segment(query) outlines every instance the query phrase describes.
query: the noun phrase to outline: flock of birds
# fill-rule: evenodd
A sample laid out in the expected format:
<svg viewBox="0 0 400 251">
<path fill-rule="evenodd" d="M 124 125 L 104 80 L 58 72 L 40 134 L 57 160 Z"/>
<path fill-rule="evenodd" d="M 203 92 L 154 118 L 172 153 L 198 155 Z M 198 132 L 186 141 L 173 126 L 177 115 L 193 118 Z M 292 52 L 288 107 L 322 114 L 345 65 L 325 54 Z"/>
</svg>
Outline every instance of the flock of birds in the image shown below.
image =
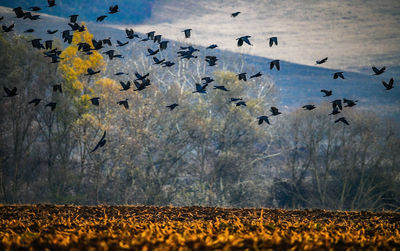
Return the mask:
<svg viewBox="0 0 400 251">
<path fill-rule="evenodd" d="M 154 30 L 146 33 L 146 37 L 142 38 L 131 29 L 126 29 L 125 31 L 128 41 L 124 42 L 117 40 L 117 47 L 121 47 L 127 45 L 131 39 L 137 38 L 141 41 L 152 41 L 158 44 L 159 48 L 155 50 L 148 48 L 148 52 L 147 56 L 152 56 L 155 64 L 164 67 L 172 67 L 175 63 L 164 59 L 160 59 L 156 56 L 159 52 L 167 49 L 169 41 L 162 40 L 162 35 L 156 34 Z M 37 38 L 30 41 L 34 48 L 47 50 L 43 52 L 45 56 L 51 58 L 51 63 L 59 63 L 61 51 L 56 48 L 53 49 L 53 40 L 47 40 L 42 44 L 41 39 Z M 71 32 L 80 32 L 85 31 L 85 26 L 77 24 L 78 14 L 70 15 L 68 25 L 72 28 L 62 31 L 62 38 L 64 42 L 71 44 L 73 35 Z M 93 46 L 83 42 L 78 44 L 78 50 L 87 55 L 92 54 L 94 50 L 98 51 L 104 48 L 105 45 L 112 46 L 111 38 L 99 40 L 92 40 Z M 352 100 L 344 98 L 331 101 L 332 105 L 332 112 L 328 115 L 335 115 L 340 114 L 343 107 L 352 107 L 356 105 L 359 100 Z M 135 72 L 136 79 L 132 81 L 136 88 L 134 91 L 141 91 L 151 85 L 149 77 L 150 73 L 142 74 Z M 177 53 L 179 58 L 185 59 L 198 58 L 194 53 L 200 50 L 190 46 L 181 47 Z M 194 93 L 206 94 L 208 85 L 215 80 L 210 77 L 205 77 L 201 79 L 201 83 L 196 83 Z M 40 19 L 40 15 L 35 15 L 28 11 L 24 11 L 20 6 L 13 9 L 17 18 L 36 20 Z M 282 114 L 277 107 L 270 107 L 271 114 L 257 117 L 259 126 L 264 123 L 270 124 L 269 116 L 277 116 Z M 237 38 L 237 46 L 240 47 L 246 44 L 252 46 L 250 39 L 250 34 Z M 115 58 L 123 58 L 123 55 L 117 54 L 115 50 L 111 49 L 102 53 L 111 59 Z M 241 98 L 231 97 L 229 102 L 234 103 L 237 107 L 246 106 L 246 102 Z M 205 60 L 209 66 L 215 66 L 218 60 L 217 56 L 205 56 Z M 12 97 L 18 95 L 16 86 L 11 89 L 3 87 L 7 97 Z M 99 147 L 103 147 L 106 142 L 106 132 L 105 130 L 103 136 L 91 152 L 96 151 Z M 280 60 L 272 60 L 269 64 L 270 71 L 274 68 L 280 72 Z M 121 91 L 128 91 L 131 87 L 131 81 L 126 82 L 120 81 L 121 87 Z M 392 77 L 389 82 L 382 81 L 382 83 L 387 90 L 393 89 L 394 82 Z M 115 14 L 119 12 L 119 5 L 111 5 L 107 14 Z M 374 75 L 380 75 L 385 72 L 386 66 L 379 69 L 374 66 L 372 68 Z M 236 75 L 239 81 L 247 82 L 247 73 L 243 72 Z M 278 37 L 269 37 L 269 46 L 278 46 Z M 15 25 L 14 23 L 8 26 L 2 25 L 3 32 L 9 32 L 13 31 Z M 228 92 L 229 90 L 224 85 L 214 85 L 212 89 Z M 335 72 L 332 79 L 345 79 L 344 72 Z M 95 70 L 88 67 L 86 75 L 91 76 L 100 73 L 100 70 Z M 117 104 L 129 109 L 128 99 L 117 101 Z M 90 99 L 92 105 L 99 106 L 100 102 L 100 97 L 94 97 Z M 349 126 L 349 123 L 345 117 L 341 117 L 333 121 L 336 123 L 341 122 Z M 53 91 L 62 93 L 62 87 L 60 83 L 53 86 Z M 323 97 L 328 97 L 332 95 L 334 91 L 325 89 L 320 91 L 325 94 Z M 42 100 L 38 98 L 35 98 L 27 103 L 37 106 Z M 186 39 L 190 38 L 192 29 L 182 30 Z M 317 66 L 328 62 L 328 56 L 324 58 L 316 61 Z M 317 106 L 308 104 L 301 107 L 305 110 L 313 110 Z M 56 107 L 56 102 L 50 102 L 44 106 L 49 107 L 53 111 Z M 96 22 L 103 22 L 108 15 L 102 15 L 96 18 Z M 165 106 L 172 111 L 180 104 L 175 103 Z M 56 6 L 55 0 L 48 0 L 48 8 Z M 42 10 L 42 7 L 34 6 L 28 9 L 36 12 Z M 249 79 L 261 77 L 263 73 L 259 72 L 250 76 Z M 218 47 L 215 43 L 205 48 L 211 50 Z M 231 18 L 236 18 L 241 12 L 236 12 L 231 14 Z M 55 34 L 59 30 L 47 30 L 47 34 Z M 113 75 L 127 75 L 130 73 L 118 72 Z M 26 29 L 24 33 L 32 33 L 35 29 Z M 5 17 L 0 17 L 1 22 Z"/>
</svg>

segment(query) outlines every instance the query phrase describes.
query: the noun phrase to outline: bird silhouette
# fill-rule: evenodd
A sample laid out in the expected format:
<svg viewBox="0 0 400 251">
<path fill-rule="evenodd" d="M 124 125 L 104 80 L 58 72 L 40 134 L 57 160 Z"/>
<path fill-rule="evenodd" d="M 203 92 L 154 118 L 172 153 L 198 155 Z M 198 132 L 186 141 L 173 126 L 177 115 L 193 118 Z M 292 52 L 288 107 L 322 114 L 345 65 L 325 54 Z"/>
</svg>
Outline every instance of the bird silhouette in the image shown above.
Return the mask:
<svg viewBox="0 0 400 251">
<path fill-rule="evenodd" d="M 246 72 L 242 73 L 241 73 L 237 75 L 238 77 L 239 82 L 240 80 L 247 81 L 246 73 L 247 74 Z"/>
<path fill-rule="evenodd" d="M 33 99 L 27 103 L 30 104 L 34 104 L 34 106 L 37 106 L 41 101 L 41 99 L 35 98 Z"/>
<path fill-rule="evenodd" d="M 185 36 L 185 38 L 190 38 L 191 34 L 191 30 L 193 29 L 186 29 L 181 32 L 184 32 Z"/>
<path fill-rule="evenodd" d="M 142 75 L 137 72 L 135 72 L 135 76 L 138 78 L 135 80 L 143 80 L 149 76 L 149 73 L 148 73 L 144 75 Z"/>
<path fill-rule="evenodd" d="M 108 46 L 112 46 L 111 38 L 110 37 L 102 40 L 103 44 L 107 44 Z"/>
<path fill-rule="evenodd" d="M 270 110 L 272 116 L 276 116 L 280 114 L 282 113 L 280 112 L 279 112 L 278 108 L 274 107 L 271 107 Z"/>
<path fill-rule="evenodd" d="M 312 110 L 316 108 L 314 105 L 305 105 L 301 108 L 304 108 L 306 110 Z"/>
<path fill-rule="evenodd" d="M 33 7 L 29 7 L 29 9 L 36 12 L 37 11 L 43 10 L 39 7 L 37 6 L 31 6 Z"/>
<path fill-rule="evenodd" d="M 162 51 L 168 48 L 167 47 L 169 41 L 163 41 L 159 43 L 160 49 L 160 51 Z"/>
<path fill-rule="evenodd" d="M 2 28 L 4 32 L 9 32 L 13 31 L 13 29 L 15 25 L 14 23 L 9 26 L 3 25 L 2 24 Z"/>
<path fill-rule="evenodd" d="M 257 117 L 258 121 L 259 126 L 260 125 L 264 122 L 270 125 L 270 124 L 269 120 L 267 116 L 264 115 L 262 116 Z"/>
<path fill-rule="evenodd" d="M 70 17 L 70 22 L 72 23 L 76 23 L 77 19 L 79 15 L 76 14 L 68 16 Z"/>
<path fill-rule="evenodd" d="M 156 57 L 153 57 L 153 61 L 156 62 L 153 64 L 161 64 L 166 60 L 164 59 L 160 60 Z"/>
<path fill-rule="evenodd" d="M 334 110 L 336 106 L 337 107 L 341 110 L 342 110 L 342 104 L 341 99 L 336 99 L 338 100 L 331 101 L 332 105 L 332 107 Z"/>
<path fill-rule="evenodd" d="M 149 48 L 146 50 L 150 53 L 146 56 L 151 56 L 156 55 L 159 51 L 159 49 L 158 49 L 154 51 L 151 49 Z"/>
<path fill-rule="evenodd" d="M 230 102 L 229 100 L 230 103 L 238 101 L 242 101 L 244 99 L 240 98 L 230 98 Z"/>
<path fill-rule="evenodd" d="M 60 91 L 58 92 L 62 93 L 62 88 L 61 84 L 55 84 L 57 85 L 53 85 L 53 92 L 55 92 Z"/>
<path fill-rule="evenodd" d="M 126 100 L 118 101 L 117 104 L 122 105 L 126 108 L 124 109 L 129 109 L 128 99 L 124 99 Z"/>
<path fill-rule="evenodd" d="M 14 13 L 16 14 L 16 18 L 22 18 L 26 15 L 25 14 L 22 8 L 22 7 L 15 7 L 17 8 L 13 8 Z"/>
<path fill-rule="evenodd" d="M 235 18 L 236 17 L 242 12 L 235 12 L 231 14 L 231 17 Z"/>
<path fill-rule="evenodd" d="M 135 34 L 133 29 L 125 29 L 126 34 L 128 39 L 134 39 L 135 37 L 139 38 L 140 37 L 136 34 Z"/>
<path fill-rule="evenodd" d="M 116 72 L 118 73 L 113 74 L 117 76 L 122 75 L 129 75 L 129 73 L 120 72 Z"/>
<path fill-rule="evenodd" d="M 130 89 L 131 85 L 130 81 L 129 80 L 126 84 L 122 81 L 120 81 L 120 85 L 121 85 L 123 89 L 119 90 L 122 91 L 126 91 Z"/>
<path fill-rule="evenodd" d="M 106 15 L 102 15 L 96 18 L 96 22 L 101 22 L 108 16 Z"/>
<path fill-rule="evenodd" d="M 393 87 L 394 83 L 394 79 L 392 77 L 387 84 L 385 81 L 382 81 L 382 83 L 386 89 L 387 90 L 389 90 L 393 88 L 394 86 Z"/>
<path fill-rule="evenodd" d="M 165 61 L 167 62 L 162 63 L 162 67 L 171 67 L 171 66 L 175 65 L 175 63 L 170 61 Z"/>
<path fill-rule="evenodd" d="M 216 44 L 213 44 L 209 46 L 205 49 L 214 49 L 218 47 Z"/>
<path fill-rule="evenodd" d="M 47 34 L 54 34 L 59 30 L 47 30 Z"/>
<path fill-rule="evenodd" d="M 248 45 L 252 45 L 249 40 L 249 38 L 252 36 L 247 35 L 245 36 L 243 36 L 236 39 L 237 41 L 238 39 L 237 46 L 239 47 L 243 45 L 243 42 L 247 43 Z"/>
<path fill-rule="evenodd" d="M 349 125 L 349 124 L 345 117 L 340 117 L 339 119 L 335 120 L 335 123 L 341 122 L 347 125 Z"/>
<path fill-rule="evenodd" d="M 358 100 L 351 100 L 344 98 L 343 99 L 343 103 L 348 104 L 344 106 L 347 107 L 352 107 L 356 105 L 356 102 L 358 102 Z"/>
<path fill-rule="evenodd" d="M 126 45 L 130 42 L 128 41 L 124 43 L 123 43 L 118 40 L 117 41 L 118 46 L 117 44 L 117 46 L 121 47 Z"/>
<path fill-rule="evenodd" d="M 323 92 L 325 95 L 322 97 L 327 97 L 332 95 L 332 90 L 327 90 L 324 89 L 320 91 Z"/>
<path fill-rule="evenodd" d="M 277 47 L 278 44 L 278 40 L 277 37 L 270 37 L 269 40 L 269 46 L 272 47 L 274 43 Z"/>
<path fill-rule="evenodd" d="M 244 101 L 240 101 L 236 103 L 236 106 L 247 106 L 246 102 Z"/>
<path fill-rule="evenodd" d="M 195 83 L 197 84 L 195 84 L 196 88 L 196 91 L 193 91 L 193 93 L 201 93 L 205 94 L 206 92 L 206 88 L 208 85 L 208 83 L 202 85 L 202 84 Z"/>
<path fill-rule="evenodd" d="M 340 113 L 340 112 L 337 106 L 335 106 L 332 111 L 329 115 L 335 115 Z"/>
<path fill-rule="evenodd" d="M 96 106 L 99 106 L 99 101 L 100 97 L 94 97 L 90 99 L 91 103 Z"/>
<path fill-rule="evenodd" d="M 151 32 L 146 33 L 148 39 L 153 40 L 154 40 L 155 31 L 151 31 Z"/>
<path fill-rule="evenodd" d="M 224 87 L 226 86 L 220 85 L 222 86 L 218 85 L 215 85 L 213 89 L 218 89 L 224 91 L 230 91 Z"/>
<path fill-rule="evenodd" d="M 179 107 L 179 104 L 175 103 L 172 104 L 167 106 L 166 107 L 170 109 L 170 111 L 174 110 L 178 105 Z"/>
<path fill-rule="evenodd" d="M 2 96 L 5 97 L 12 97 L 18 95 L 17 93 L 17 89 L 15 86 L 14 88 L 10 90 L 9 88 L 5 87 L 3 87 L 4 91 L 6 92 L 6 96 Z"/>
<path fill-rule="evenodd" d="M 26 30 L 25 29 L 24 33 L 33 33 L 35 30 L 31 28 Z"/>
<path fill-rule="evenodd" d="M 52 49 L 53 41 L 54 40 L 46 40 L 45 43 L 45 49 L 47 50 L 51 50 Z"/>
<path fill-rule="evenodd" d="M 118 12 L 119 12 L 119 8 L 118 5 L 111 5 L 109 8 L 109 12 L 107 13 L 112 14 L 114 14 Z"/>
<path fill-rule="evenodd" d="M 251 76 L 250 75 L 250 80 L 252 78 L 261 77 L 262 76 L 261 72 L 259 72 L 255 74 Z"/>
<path fill-rule="evenodd" d="M 270 69 L 271 71 L 274 67 L 275 65 L 275 67 L 279 72 L 280 70 L 280 60 L 274 60 L 270 62 Z"/>
<path fill-rule="evenodd" d="M 56 6 L 55 0 L 48 0 L 48 7 L 52 7 Z"/>
<path fill-rule="evenodd" d="M 326 62 L 327 62 L 328 58 L 327 56 L 326 58 L 320 59 L 322 60 L 318 60 L 317 59 L 316 64 L 322 64 Z"/>
<path fill-rule="evenodd" d="M 153 42 L 156 43 L 156 42 L 161 43 L 161 41 L 162 35 L 155 35 L 154 38 Z"/>
<path fill-rule="evenodd" d="M 344 74 L 343 76 L 343 72 L 335 72 L 333 76 L 334 79 L 337 79 L 339 77 L 343 79 L 345 79 Z"/>
<path fill-rule="evenodd" d="M 203 84 L 208 84 L 214 81 L 215 80 L 209 77 L 203 77 L 201 80 L 206 82 Z"/>
<path fill-rule="evenodd" d="M 99 142 L 97 143 L 95 147 L 91 152 L 92 153 L 98 149 L 100 146 L 100 148 L 104 146 L 107 141 L 105 138 L 106 136 L 106 131 L 104 131 L 103 135 Z"/>
<path fill-rule="evenodd" d="M 54 111 L 56 107 L 56 102 L 51 102 L 47 104 L 46 103 L 45 107 L 50 107 L 52 112 L 53 111 Z"/>
<path fill-rule="evenodd" d="M 88 68 L 87 71 L 89 73 L 84 75 L 91 75 L 89 76 L 94 75 L 100 73 L 100 69 L 99 71 L 95 71 L 91 68 Z"/>
<path fill-rule="evenodd" d="M 387 67 L 383 67 L 380 69 L 378 69 L 374 66 L 372 66 L 372 70 L 373 70 L 375 74 L 372 75 L 379 75 L 385 72 L 386 68 Z"/>
<path fill-rule="evenodd" d="M 206 55 L 205 60 L 209 65 L 207 66 L 215 66 L 217 61 L 218 61 L 217 57 L 215 56 L 207 56 Z"/>
</svg>

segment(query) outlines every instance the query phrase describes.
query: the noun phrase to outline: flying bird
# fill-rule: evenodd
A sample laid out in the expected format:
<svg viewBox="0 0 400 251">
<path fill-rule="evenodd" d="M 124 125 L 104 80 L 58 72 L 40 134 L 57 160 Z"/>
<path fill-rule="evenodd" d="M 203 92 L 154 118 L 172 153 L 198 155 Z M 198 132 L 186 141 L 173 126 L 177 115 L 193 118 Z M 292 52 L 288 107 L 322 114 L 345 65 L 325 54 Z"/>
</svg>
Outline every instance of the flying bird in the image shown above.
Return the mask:
<svg viewBox="0 0 400 251">
<path fill-rule="evenodd" d="M 18 95 L 17 93 L 17 89 L 15 86 L 14 88 L 10 90 L 9 88 L 5 87 L 3 87 L 4 91 L 6 92 L 6 96 L 2 96 L 5 97 L 12 97 Z"/>
<path fill-rule="evenodd" d="M 37 106 L 41 101 L 41 99 L 35 98 L 33 99 L 27 103 L 30 104 L 34 104 L 34 106 Z"/>
<path fill-rule="evenodd" d="M 128 41 L 124 43 L 123 43 L 118 40 L 117 41 L 118 46 L 117 44 L 117 46 L 121 47 L 126 45 L 130 42 Z"/>
<path fill-rule="evenodd" d="M 93 97 L 95 98 L 91 98 L 90 100 L 93 105 L 98 106 L 99 106 L 99 101 L 100 97 Z"/>
<path fill-rule="evenodd" d="M 55 0 L 48 0 L 48 7 L 52 7 L 56 6 Z"/>
<path fill-rule="evenodd" d="M 128 99 L 124 99 L 126 100 L 118 101 L 117 104 L 122 105 L 126 108 L 124 109 L 129 109 Z"/>
<path fill-rule="evenodd" d="M 191 30 L 193 29 L 186 29 L 181 32 L 184 32 L 185 36 L 185 38 L 190 38 L 191 34 Z"/>
<path fill-rule="evenodd" d="M 9 32 L 13 31 L 13 29 L 15 25 L 16 24 L 11 24 L 10 26 L 2 25 L 2 28 L 4 32 Z"/>
<path fill-rule="evenodd" d="M 241 80 L 247 81 L 246 73 L 244 72 L 245 73 L 241 73 L 237 75 L 238 77 L 239 82 Z"/>
<path fill-rule="evenodd" d="M 387 84 L 385 81 L 382 81 L 382 83 L 386 89 L 387 90 L 389 90 L 393 88 L 394 80 L 392 77 Z"/>
<path fill-rule="evenodd" d="M 87 71 L 89 73 L 84 75 L 91 75 L 89 76 L 94 75 L 100 73 L 100 69 L 99 71 L 95 71 L 91 68 L 88 68 Z"/>
<path fill-rule="evenodd" d="M 252 45 L 249 40 L 249 38 L 252 36 L 247 35 L 245 36 L 243 36 L 236 39 L 237 41 L 238 39 L 237 46 L 239 47 L 243 45 L 243 42 L 247 43 L 248 45 Z"/>
<path fill-rule="evenodd" d="M 322 97 L 327 97 L 332 95 L 332 90 L 327 90 L 324 89 L 320 91 L 323 92 L 325 95 Z"/>
<path fill-rule="evenodd" d="M 24 33 L 31 33 L 35 31 L 35 30 L 31 28 L 26 30 L 25 29 Z"/>
<path fill-rule="evenodd" d="M 43 10 L 39 7 L 37 6 L 33 6 L 28 8 L 33 11 L 38 11 Z"/>
<path fill-rule="evenodd" d="M 332 111 L 329 115 L 335 115 L 340 113 L 340 112 L 337 106 L 335 106 Z"/>
<path fill-rule="evenodd" d="M 114 14 L 120 11 L 117 9 L 119 8 L 118 5 L 111 5 L 109 8 L 109 14 Z"/>
<path fill-rule="evenodd" d="M 102 40 L 100 40 L 104 43 L 102 44 L 107 44 L 108 46 L 112 46 L 111 38 L 110 37 Z"/>
<path fill-rule="evenodd" d="M 143 80 L 149 76 L 149 73 L 148 73 L 144 75 L 142 75 L 137 72 L 135 72 L 135 76 L 138 78 L 135 80 Z"/>
<path fill-rule="evenodd" d="M 240 101 L 236 103 L 236 106 L 247 106 L 246 102 L 244 101 Z"/>
<path fill-rule="evenodd" d="M 209 46 L 205 49 L 214 49 L 218 47 L 216 44 L 213 44 Z"/>
<path fill-rule="evenodd" d="M 153 61 L 156 62 L 153 64 L 161 64 L 166 60 L 164 59 L 160 60 L 156 57 L 153 57 Z"/>
<path fill-rule="evenodd" d="M 151 31 L 151 32 L 146 33 L 148 39 L 153 40 L 154 40 L 155 31 Z"/>
<path fill-rule="evenodd" d="M 358 102 L 358 100 L 351 100 L 344 98 L 343 99 L 343 103 L 348 104 L 344 106 L 347 107 L 352 107 L 356 105 L 356 102 Z"/>
<path fill-rule="evenodd" d="M 270 37 L 269 40 L 269 46 L 272 47 L 274 43 L 277 47 L 278 44 L 278 40 L 277 37 Z"/>
<path fill-rule="evenodd" d="M 154 38 L 153 42 L 156 43 L 156 42 L 161 43 L 161 41 L 162 35 L 155 35 Z"/>
<path fill-rule="evenodd" d="M 57 32 L 59 30 L 52 30 L 54 31 L 50 30 L 47 30 L 47 34 L 53 34 Z"/>
<path fill-rule="evenodd" d="M 167 106 L 166 107 L 170 109 L 170 111 L 174 110 L 178 105 L 179 107 L 179 104 L 175 103 L 172 104 Z"/>
<path fill-rule="evenodd" d="M 251 76 L 250 75 L 250 80 L 252 78 L 261 77 L 262 76 L 261 72 L 259 72 L 255 74 Z"/>
<path fill-rule="evenodd" d="M 45 43 L 45 49 L 47 50 L 51 50 L 52 49 L 53 41 L 54 40 L 46 40 Z"/>
<path fill-rule="evenodd" d="M 339 77 L 343 79 L 345 79 L 344 74 L 343 76 L 343 72 L 335 72 L 333 76 L 334 79 L 337 79 Z"/>
<path fill-rule="evenodd" d="M 327 56 L 326 58 L 320 59 L 322 60 L 318 60 L 317 59 L 316 64 L 322 64 L 326 62 L 327 62 L 328 58 Z"/>
<path fill-rule="evenodd" d="M 270 62 L 270 69 L 271 71 L 274 67 L 275 65 L 275 67 L 279 72 L 280 70 L 280 60 L 274 60 Z"/>
<path fill-rule="evenodd" d="M 123 89 L 119 90 L 122 91 L 126 91 L 130 89 L 131 85 L 130 81 L 129 80 L 126 84 L 122 81 L 120 81 L 120 85 L 121 85 Z"/>
<path fill-rule="evenodd" d="M 206 88 L 208 85 L 207 83 L 202 85 L 202 84 L 195 83 L 197 84 L 195 84 L 196 86 L 196 91 L 192 92 L 195 93 L 201 93 L 205 94 L 206 92 Z"/>
<path fill-rule="evenodd" d="M 171 67 L 171 66 L 175 65 L 175 63 L 170 61 L 165 61 L 167 62 L 162 63 L 162 67 Z"/>
<path fill-rule="evenodd" d="M 231 17 L 235 18 L 236 17 L 242 12 L 235 12 L 231 14 Z"/>
<path fill-rule="evenodd" d="M 218 89 L 224 91 L 230 91 L 224 87 L 226 86 L 221 85 L 223 86 L 215 85 L 213 89 Z"/>
<path fill-rule="evenodd" d="M 53 111 L 54 111 L 56 107 L 56 102 L 51 102 L 47 104 L 46 103 L 45 107 L 50 107 L 52 112 Z"/>
<path fill-rule="evenodd" d="M 140 37 L 136 34 L 135 34 L 133 29 L 125 29 L 126 34 L 128 39 L 134 39 L 135 37 L 139 38 Z"/>
<path fill-rule="evenodd" d="M 16 18 L 23 18 L 25 15 L 24 10 L 23 12 L 22 7 L 15 7 L 17 8 L 13 8 L 14 13 L 16 14 Z"/>
<path fill-rule="evenodd" d="M 230 98 L 230 102 L 229 100 L 230 103 L 238 101 L 242 101 L 244 99 L 240 98 Z"/>
<path fill-rule="evenodd" d="M 76 23 L 77 19 L 79 15 L 76 14 L 68 16 L 70 17 L 70 22 L 72 23 Z"/>
<path fill-rule="evenodd" d="M 339 119 L 335 120 L 335 123 L 341 122 L 347 125 L 349 125 L 349 124 L 345 117 L 340 117 Z"/>
<path fill-rule="evenodd" d="M 121 75 L 125 75 L 123 74 L 128 75 L 129 75 L 129 73 L 119 72 L 115 73 L 114 75 L 118 76 Z"/>
<path fill-rule="evenodd" d="M 98 149 L 100 146 L 100 148 L 104 146 L 107 140 L 105 139 L 106 135 L 106 131 L 104 131 L 104 133 L 102 137 L 95 147 L 91 152 L 92 153 Z"/>
<path fill-rule="evenodd" d="M 159 51 L 159 49 L 158 49 L 154 51 L 152 49 L 148 48 L 147 51 L 150 53 L 146 56 L 152 56 L 158 53 Z"/>
<path fill-rule="evenodd" d="M 306 110 L 312 110 L 316 108 L 314 105 L 305 105 L 301 108 L 304 108 Z"/>
<path fill-rule="evenodd" d="M 204 77 L 200 80 L 204 80 L 205 81 L 205 85 L 206 84 L 210 83 L 214 81 L 215 80 L 209 77 Z"/>
<path fill-rule="evenodd" d="M 215 66 L 217 61 L 218 61 L 217 57 L 215 56 L 207 56 L 206 55 L 205 60 L 209 65 L 207 66 Z"/>
<path fill-rule="evenodd" d="M 106 15 L 102 15 L 96 18 L 96 22 L 101 22 L 108 16 Z"/>
<path fill-rule="evenodd" d="M 272 116 L 276 116 L 280 114 L 282 113 L 280 112 L 279 112 L 278 108 L 274 107 L 271 107 L 270 110 Z"/>
<path fill-rule="evenodd" d="M 268 117 L 264 115 L 265 116 L 261 116 L 257 117 L 258 121 L 259 126 L 260 125 L 264 122 L 270 125 L 270 123 Z"/>
<path fill-rule="evenodd" d="M 341 99 L 338 99 L 330 102 L 332 103 L 332 107 L 334 110 L 337 106 L 341 111 L 342 109 L 342 104 Z"/>
<path fill-rule="evenodd" d="M 160 49 L 160 51 L 164 51 L 162 50 L 167 49 L 167 45 L 169 41 L 163 41 L 159 43 Z"/>
<path fill-rule="evenodd" d="M 374 66 L 372 66 L 372 70 L 373 70 L 375 74 L 372 75 L 379 75 L 385 72 L 386 68 L 385 66 L 380 69 L 378 69 Z"/>
</svg>

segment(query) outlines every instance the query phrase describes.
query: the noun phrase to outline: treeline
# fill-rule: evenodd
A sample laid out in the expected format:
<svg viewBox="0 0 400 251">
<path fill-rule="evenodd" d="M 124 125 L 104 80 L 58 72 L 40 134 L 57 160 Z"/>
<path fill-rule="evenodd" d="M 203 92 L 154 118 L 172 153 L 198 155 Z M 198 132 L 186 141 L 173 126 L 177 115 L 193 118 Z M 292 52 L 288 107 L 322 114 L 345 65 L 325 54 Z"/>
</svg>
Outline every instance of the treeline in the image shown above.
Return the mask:
<svg viewBox="0 0 400 251">
<path fill-rule="evenodd" d="M 400 167 L 399 162 L 400 138 L 396 131 L 398 125 L 388 122 L 370 112 L 363 112 L 357 107 L 347 108 L 343 111 L 351 126 L 333 123 L 334 118 L 329 115 L 330 103 L 322 103 L 313 111 L 300 110 L 269 118 L 272 125 L 258 125 L 256 117 L 269 114 L 270 107 L 276 104 L 277 94 L 273 83 L 266 76 L 243 83 L 228 69 L 215 71 L 212 76 L 217 84 L 225 86 L 230 92 L 214 90 L 209 86 L 207 94 L 192 93 L 195 84 L 210 71 L 201 60 L 177 60 L 175 68 L 165 69 L 151 64 L 144 54 L 135 54 L 122 60 L 107 61 L 96 51 L 91 55 L 84 55 L 77 50 L 77 44 L 84 41 L 91 44 L 92 35 L 87 31 L 74 35 L 73 44 L 63 50 L 59 65 L 49 63 L 40 50 L 30 48 L 26 38 L 0 34 L 0 87 L 18 87 L 18 96 L 1 98 L 0 145 L 0 202 L 5 203 L 52 203 L 97 204 L 200 205 L 245 207 L 280 207 L 291 208 L 314 207 L 340 209 L 398 210 L 400 206 Z M 120 91 L 119 80 L 127 81 L 135 71 L 149 73 L 152 85 L 142 91 Z M 104 132 L 107 131 L 107 145 L 90 153 Z M 232 97 L 241 97 L 246 101 L 247 107 L 238 107 L 228 101 Z M 97 76 L 84 76 L 88 67 L 103 71 Z M 243 62 L 232 60 L 232 71 L 243 68 Z M 130 106 L 128 110 L 116 103 L 127 98 Z M 100 106 L 93 106 L 89 100 L 93 97 L 100 97 Z M 27 103 L 34 98 L 42 98 L 41 104 L 35 106 Z M 54 92 L 51 87 L 61 83 L 64 92 Z M 118 70 L 131 73 L 122 77 L 112 76 Z M 54 111 L 44 105 L 50 102 L 58 103 Z M 178 107 L 171 111 L 164 106 L 178 102 Z"/>
</svg>

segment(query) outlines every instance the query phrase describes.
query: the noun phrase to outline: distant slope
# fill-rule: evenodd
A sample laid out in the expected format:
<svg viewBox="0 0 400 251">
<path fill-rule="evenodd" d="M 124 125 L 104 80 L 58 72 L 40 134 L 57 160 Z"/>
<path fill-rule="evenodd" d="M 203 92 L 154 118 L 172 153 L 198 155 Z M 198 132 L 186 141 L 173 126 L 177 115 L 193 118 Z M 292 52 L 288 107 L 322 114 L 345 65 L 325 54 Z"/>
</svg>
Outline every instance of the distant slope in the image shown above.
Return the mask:
<svg viewBox="0 0 400 251">
<path fill-rule="evenodd" d="M 332 77 L 334 72 L 338 70 L 297 64 L 281 61 L 281 69 L 278 73 L 277 69 L 269 70 L 269 63 L 271 59 L 215 49 L 211 50 L 196 46 L 200 51 L 197 59 L 190 59 L 194 62 L 199 61 L 204 62 L 205 55 L 216 55 L 219 59 L 216 67 L 207 67 L 207 74 L 211 75 L 214 70 L 227 70 L 235 72 L 247 72 L 248 76 L 260 72 L 273 80 L 279 90 L 279 105 L 284 110 L 292 110 L 310 103 L 316 104 L 330 101 L 339 98 L 359 99 L 359 104 L 354 109 L 370 109 L 374 112 L 397 119 L 400 119 L 400 86 L 396 75 L 385 73 L 379 76 L 350 72 L 345 72 L 345 80 L 339 79 L 335 81 Z M 57 38 L 61 39 L 60 31 L 68 29 L 67 20 L 47 15 L 43 15 L 41 20 L 35 21 L 28 21 L 14 18 L 9 9 L 0 7 L 0 15 L 5 17 L 1 23 L 16 23 L 16 32 L 20 34 L 28 28 L 33 28 L 37 31 L 31 35 L 39 37 L 44 40 Z M 130 41 L 129 45 L 123 48 L 117 47 L 115 49 L 125 55 L 126 69 L 131 69 L 132 62 L 147 52 L 147 48 L 157 49 L 157 45 L 150 41 L 146 42 L 140 42 L 136 39 Z M 125 31 L 109 27 L 103 24 L 87 23 L 89 31 L 94 34 L 96 39 L 111 37 L 114 44 L 116 44 L 116 40 L 127 41 Z M 169 48 L 161 53 L 165 59 L 177 62 L 181 60 L 175 56 L 180 46 L 186 45 L 181 42 L 170 41 Z M 387 92 L 381 83 L 382 79 L 388 81 L 391 77 L 395 77 L 395 88 Z M 322 97 L 321 89 L 330 89 L 334 92 L 333 96 L 326 98 Z M 45 35 L 46 29 L 58 29 L 59 32 L 54 35 Z M 237 69 L 232 62 L 239 62 L 244 61 L 243 69 Z M 113 77 L 112 73 L 120 69 L 109 69 L 108 74 Z M 153 63 L 151 57 L 147 57 L 149 68 Z M 194 87 L 194 83 L 187 83 L 190 88 Z M 196 70 L 189 65 L 188 70 Z M 168 69 L 173 72 L 175 67 Z"/>
</svg>

